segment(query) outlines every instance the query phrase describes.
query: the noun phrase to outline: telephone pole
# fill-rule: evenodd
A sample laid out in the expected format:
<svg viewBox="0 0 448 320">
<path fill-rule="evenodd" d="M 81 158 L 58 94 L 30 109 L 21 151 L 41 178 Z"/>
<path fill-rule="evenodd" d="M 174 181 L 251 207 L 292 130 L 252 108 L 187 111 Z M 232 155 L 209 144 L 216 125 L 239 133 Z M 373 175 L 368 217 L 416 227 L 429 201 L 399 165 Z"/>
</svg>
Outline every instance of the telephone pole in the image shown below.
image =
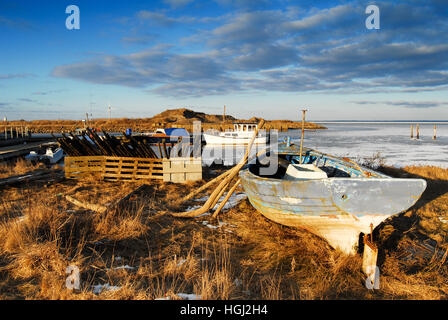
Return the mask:
<svg viewBox="0 0 448 320">
<path fill-rule="evenodd" d="M 302 164 L 302 155 L 303 145 L 304 133 L 305 117 L 307 111 L 309 111 L 305 109 L 301 111 L 303 112 L 302 126 L 301 136 L 300 153 L 300 162 L 298 163 Z"/>
<path fill-rule="evenodd" d="M 225 123 L 226 113 L 226 106 L 224 105 L 223 121 L 223 123 Z"/>
</svg>

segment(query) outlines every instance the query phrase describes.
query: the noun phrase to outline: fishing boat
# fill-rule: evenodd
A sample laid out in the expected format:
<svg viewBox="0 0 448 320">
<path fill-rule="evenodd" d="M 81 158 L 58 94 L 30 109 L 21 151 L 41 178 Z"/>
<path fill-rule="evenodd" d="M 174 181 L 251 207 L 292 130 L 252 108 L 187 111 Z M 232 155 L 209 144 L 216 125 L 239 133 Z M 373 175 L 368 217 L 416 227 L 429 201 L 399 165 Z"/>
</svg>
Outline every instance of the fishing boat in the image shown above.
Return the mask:
<svg viewBox="0 0 448 320">
<path fill-rule="evenodd" d="M 248 144 L 255 133 L 258 125 L 255 123 L 234 123 L 234 130 L 232 131 L 221 132 L 217 131 L 209 131 L 206 133 L 202 133 L 207 145 L 208 144 L 233 145 L 241 145 Z M 267 144 L 267 136 L 258 135 L 254 140 L 254 144 Z"/>
<path fill-rule="evenodd" d="M 266 218 L 283 225 L 305 229 L 323 238 L 333 247 L 350 254 L 355 253 L 360 234 L 367 234 L 387 218 L 405 211 L 415 204 L 426 188 L 426 181 L 422 179 L 405 179 L 393 178 L 371 169 L 363 167 L 346 158 L 339 158 L 304 147 L 302 153 L 297 145 L 290 144 L 289 140 L 278 144 L 278 164 L 276 172 L 266 173 L 267 168 L 258 162 L 249 166 L 240 172 L 241 184 L 251 204 Z"/>
</svg>

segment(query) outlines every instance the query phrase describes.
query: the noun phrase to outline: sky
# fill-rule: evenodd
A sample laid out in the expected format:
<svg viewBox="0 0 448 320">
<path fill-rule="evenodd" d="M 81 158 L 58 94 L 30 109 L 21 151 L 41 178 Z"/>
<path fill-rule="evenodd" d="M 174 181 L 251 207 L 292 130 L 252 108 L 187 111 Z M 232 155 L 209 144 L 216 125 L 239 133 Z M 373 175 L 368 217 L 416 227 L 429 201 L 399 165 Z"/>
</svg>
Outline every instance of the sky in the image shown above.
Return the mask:
<svg viewBox="0 0 448 320">
<path fill-rule="evenodd" d="M 107 118 L 110 104 L 112 117 L 140 118 L 153 116 L 167 109 L 188 108 L 200 112 L 222 114 L 225 104 L 227 114 L 246 119 L 256 116 L 271 119 L 301 120 L 301 109 L 308 109 L 307 120 L 448 120 L 448 0 L 355 1 L 231 0 L 168 0 L 154 1 L 132 0 L 123 1 L 87 0 L 0 0 L 0 119 L 84 119 L 87 112 L 94 118 Z M 75 5 L 79 8 L 80 28 L 69 30 L 65 24 L 71 13 L 65 13 L 68 5 Z M 379 8 L 379 29 L 367 29 L 366 21 L 372 13 L 365 10 L 370 4 Z"/>
</svg>

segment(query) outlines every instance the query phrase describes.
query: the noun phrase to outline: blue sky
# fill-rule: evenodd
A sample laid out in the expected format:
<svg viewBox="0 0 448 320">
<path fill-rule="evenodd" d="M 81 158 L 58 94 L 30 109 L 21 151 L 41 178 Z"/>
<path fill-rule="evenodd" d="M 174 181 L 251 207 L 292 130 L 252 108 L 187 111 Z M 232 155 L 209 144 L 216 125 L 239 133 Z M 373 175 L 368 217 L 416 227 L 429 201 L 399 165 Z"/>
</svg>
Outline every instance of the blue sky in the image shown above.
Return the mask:
<svg viewBox="0 0 448 320">
<path fill-rule="evenodd" d="M 186 107 L 197 111 L 221 114 L 225 104 L 228 113 L 241 118 L 259 116 L 269 119 L 300 119 L 299 110 L 305 107 L 311 120 L 348 119 L 383 120 L 448 120 L 448 4 L 445 0 L 359 1 L 219 0 L 105 1 L 101 0 L 75 1 L 1 0 L 0 5 L 0 118 L 17 119 L 82 119 L 87 111 L 97 118 L 107 118 L 107 104 L 111 104 L 113 117 L 150 117 L 166 109 Z M 77 5 L 80 10 L 80 30 L 68 30 L 65 26 L 67 5 Z M 380 30 L 368 30 L 365 25 L 367 6 L 373 4 L 380 8 Z"/>
</svg>

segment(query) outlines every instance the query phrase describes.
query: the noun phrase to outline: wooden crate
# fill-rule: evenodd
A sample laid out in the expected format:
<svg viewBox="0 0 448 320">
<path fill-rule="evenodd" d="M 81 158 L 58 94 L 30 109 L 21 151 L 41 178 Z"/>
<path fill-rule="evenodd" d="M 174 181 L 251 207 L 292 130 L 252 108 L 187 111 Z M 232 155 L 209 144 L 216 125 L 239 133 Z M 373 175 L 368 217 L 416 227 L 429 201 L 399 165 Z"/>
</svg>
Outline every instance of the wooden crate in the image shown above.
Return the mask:
<svg viewBox="0 0 448 320">
<path fill-rule="evenodd" d="M 65 170 L 66 178 L 71 179 L 81 179 L 94 174 L 98 174 L 101 179 L 112 181 L 131 181 L 155 179 L 162 179 L 167 182 L 181 182 L 202 180 L 202 168 L 201 159 L 185 158 L 159 159 L 118 157 L 98 156 L 85 156 L 81 157 L 65 157 Z"/>
<path fill-rule="evenodd" d="M 202 162 L 201 158 L 173 158 L 169 159 L 163 159 L 163 180 L 167 182 L 177 182 L 196 181 L 202 179 Z"/>
</svg>

